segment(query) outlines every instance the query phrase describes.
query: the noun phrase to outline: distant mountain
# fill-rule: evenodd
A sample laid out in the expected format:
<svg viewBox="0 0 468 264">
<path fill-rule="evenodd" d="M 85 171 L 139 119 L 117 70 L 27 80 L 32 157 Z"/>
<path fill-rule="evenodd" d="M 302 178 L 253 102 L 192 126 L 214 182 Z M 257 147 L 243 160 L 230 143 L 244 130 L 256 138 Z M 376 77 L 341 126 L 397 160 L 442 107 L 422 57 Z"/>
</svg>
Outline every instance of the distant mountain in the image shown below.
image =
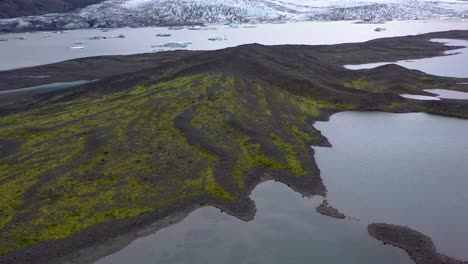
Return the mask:
<svg viewBox="0 0 468 264">
<path fill-rule="evenodd" d="M 0 20 L 0 31 L 8 31 L 88 28 L 103 27 L 130 27 L 198 24 L 203 23 L 255 23 L 317 20 L 322 21 L 351 20 L 365 20 L 371 23 L 377 23 L 392 20 L 427 19 L 453 18 L 468 17 L 468 3 L 456 0 L 345 0 L 203 0 L 106 0 L 99 4 L 91 5 L 77 11 L 65 13 L 4 20 Z M 89 2 L 98 0 L 86 0 Z"/>
<path fill-rule="evenodd" d="M 33 0 L 0 0 L 0 18 L 9 18 L 25 16 L 38 15 L 50 13 L 54 13 L 67 12 L 77 8 L 85 7 L 89 5 L 98 3 L 104 0 L 39 0 L 41 1 Z"/>
</svg>

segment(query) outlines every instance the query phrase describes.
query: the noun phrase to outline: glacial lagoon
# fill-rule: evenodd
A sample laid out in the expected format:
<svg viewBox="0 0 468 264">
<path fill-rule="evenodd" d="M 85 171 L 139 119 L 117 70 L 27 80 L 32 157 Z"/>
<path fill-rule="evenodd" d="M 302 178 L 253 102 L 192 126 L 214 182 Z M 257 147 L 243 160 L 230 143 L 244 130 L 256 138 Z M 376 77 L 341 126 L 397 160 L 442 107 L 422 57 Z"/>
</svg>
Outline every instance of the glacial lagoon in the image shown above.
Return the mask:
<svg viewBox="0 0 468 264">
<path fill-rule="evenodd" d="M 137 263 L 141 264 L 160 263 L 201 263 L 260 263 L 279 264 L 288 263 L 295 264 L 310 263 L 333 264 L 337 263 L 360 264 L 372 264 L 376 263 L 389 264 L 408 264 L 413 263 L 403 250 L 385 245 L 368 235 L 365 223 L 333 219 L 315 212 L 315 207 L 321 202 L 320 198 L 305 198 L 282 184 L 268 181 L 256 187 L 251 196 L 257 206 L 257 213 L 252 221 L 245 222 L 211 207 L 206 207 L 196 210 L 179 223 L 160 230 L 153 234 L 137 239 L 120 251 L 99 260 L 94 264 L 118 264 Z"/>
<path fill-rule="evenodd" d="M 170 41 L 184 42 L 188 41 L 193 42 L 185 49 L 196 50 L 212 50 L 252 43 L 258 43 L 266 45 L 293 44 L 305 44 L 309 45 L 332 44 L 351 42 L 361 42 L 378 38 L 421 34 L 430 32 L 463 29 L 468 29 L 468 24 L 464 21 L 429 21 L 417 20 L 415 21 L 391 21 L 384 24 L 357 24 L 352 21 L 320 22 L 303 22 L 280 24 L 259 24 L 252 27 L 248 25 L 239 25 L 239 28 L 232 29 L 223 25 L 208 25 L 214 30 L 190 30 L 186 28 L 179 30 L 170 30 L 166 27 L 122 28 L 103 32 L 99 29 L 73 30 L 56 33 L 45 32 L 4 34 L 0 36 L 9 40 L 0 42 L 0 70 L 5 70 L 40 65 L 78 58 L 94 56 L 111 55 L 123 55 L 161 51 L 174 49 L 156 47 Z M 218 41 L 210 41 L 209 38 L 216 35 L 226 36 L 226 40 Z M 386 31 L 376 32 L 376 27 L 385 27 Z M 157 37 L 156 34 L 167 34 L 171 37 Z M 96 40 L 89 39 L 97 36 L 107 38 Z M 122 34 L 126 38 L 112 38 Z"/>
</svg>

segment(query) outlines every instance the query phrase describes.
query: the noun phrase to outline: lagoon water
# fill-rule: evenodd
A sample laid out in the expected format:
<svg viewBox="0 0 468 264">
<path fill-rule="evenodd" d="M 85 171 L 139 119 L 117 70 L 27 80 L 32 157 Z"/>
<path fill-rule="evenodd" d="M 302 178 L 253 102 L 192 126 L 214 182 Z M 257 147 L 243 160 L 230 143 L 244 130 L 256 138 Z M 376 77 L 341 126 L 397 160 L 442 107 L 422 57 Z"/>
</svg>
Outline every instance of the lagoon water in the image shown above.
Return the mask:
<svg viewBox="0 0 468 264">
<path fill-rule="evenodd" d="M 258 43 L 267 45 L 284 44 L 333 44 L 349 42 L 360 42 L 378 38 L 419 34 L 430 32 L 460 29 L 468 30 L 468 23 L 464 21 L 426 21 L 418 20 L 416 21 L 391 21 L 383 25 L 367 24 L 356 24 L 351 21 L 321 22 L 303 22 L 280 24 L 260 24 L 253 28 L 246 28 L 242 26 L 236 29 L 230 29 L 223 25 L 209 25 L 216 30 L 170 30 L 160 27 L 136 28 L 122 28 L 106 32 L 96 29 L 66 31 L 62 34 L 46 33 L 29 33 L 4 34 L 0 36 L 10 40 L 0 42 L 0 70 L 4 70 L 46 64 L 76 58 L 105 55 L 120 55 L 142 53 L 161 50 L 173 50 L 165 48 L 152 48 L 153 45 L 159 45 L 169 41 L 191 41 L 187 48 L 193 50 L 211 50 L 251 43 Z M 113 37 L 122 34 L 127 38 L 118 38 L 98 40 L 90 40 L 89 38 L 95 36 Z M 208 38 L 215 35 L 225 35 L 228 39 L 224 41 L 209 41 Z M 171 33 L 172 37 L 155 37 L 160 33 Z M 377 32 L 373 30 L 377 27 L 385 27 L 386 31 Z M 72 46 L 82 46 L 82 49 L 73 49 Z M 20 41 L 21 37 L 27 37 Z"/>
<path fill-rule="evenodd" d="M 342 112 L 332 116 L 329 122 L 319 122 L 314 124 L 330 141 L 332 148 L 313 148 L 317 151 L 315 157 L 321 171 L 321 175 L 328 190 L 328 201 L 346 215 L 358 218 L 363 222 L 383 222 L 408 226 L 429 235 L 434 241 L 439 250 L 453 257 L 468 260 L 468 190 L 468 120 L 443 117 L 421 113 L 397 114 L 370 112 Z"/>
<path fill-rule="evenodd" d="M 451 51 L 446 54 L 451 54 L 453 55 L 412 60 L 408 60 L 395 62 L 389 62 L 375 63 L 356 65 L 346 65 L 345 68 L 354 70 L 375 68 L 379 66 L 390 64 L 396 64 L 405 67 L 405 68 L 419 70 L 429 74 L 441 76 L 461 78 L 468 78 L 468 69 L 467 65 L 468 59 L 468 41 L 464 40 L 442 39 L 435 39 L 432 41 L 442 42 L 449 46 L 455 46 L 466 47 L 460 49 Z"/>
<path fill-rule="evenodd" d="M 256 187 L 251 196 L 257 207 L 257 212 L 253 221 L 245 222 L 224 213 L 212 207 L 206 207 L 196 210 L 178 224 L 168 227 L 148 236 L 137 239 L 121 251 L 99 260 L 94 264 L 118 264 L 137 263 L 141 264 L 160 263 L 193 263 L 232 263 L 239 264 L 243 263 L 294 264 L 310 263 L 333 264 L 339 263 L 356 264 L 408 264 L 412 262 L 403 250 L 384 245 L 367 234 L 366 224 L 353 221 L 338 220 L 318 214 L 315 210 L 321 199 L 316 198 L 305 198 L 282 184 L 270 181 L 263 183 Z"/>
<path fill-rule="evenodd" d="M 0 91 L 0 96 L 5 95 L 10 95 L 14 94 L 21 95 L 27 94 L 29 95 L 38 94 L 55 91 L 58 90 L 70 88 L 88 83 L 92 82 L 94 81 L 83 80 L 79 80 L 81 81 L 66 82 L 54 83 L 43 85 L 25 88 L 10 90 L 8 90 Z"/>
<path fill-rule="evenodd" d="M 468 92 L 464 92 L 448 90 L 444 89 L 426 89 L 423 91 L 429 92 L 437 95 L 436 99 L 437 98 L 453 99 L 460 100 L 468 100 Z"/>
</svg>

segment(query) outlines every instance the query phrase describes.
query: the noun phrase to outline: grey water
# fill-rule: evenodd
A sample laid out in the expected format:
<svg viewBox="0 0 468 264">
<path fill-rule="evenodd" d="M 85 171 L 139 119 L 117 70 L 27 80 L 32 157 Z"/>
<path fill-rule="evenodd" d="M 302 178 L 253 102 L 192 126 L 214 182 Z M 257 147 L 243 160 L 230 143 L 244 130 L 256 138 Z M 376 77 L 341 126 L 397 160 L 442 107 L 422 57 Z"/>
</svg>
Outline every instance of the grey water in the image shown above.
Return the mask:
<svg viewBox="0 0 468 264">
<path fill-rule="evenodd" d="M 449 77 L 464 78 L 468 76 L 468 69 L 467 65 L 468 59 L 468 41 L 464 40 L 444 39 L 434 39 L 433 41 L 444 43 L 449 46 L 466 47 L 451 51 L 446 54 L 448 56 L 440 56 L 421 59 L 400 61 L 396 62 L 386 62 L 355 65 L 346 65 L 345 68 L 354 70 L 375 68 L 379 66 L 390 64 L 396 64 L 405 67 L 405 68 L 419 70 L 429 74 Z M 450 68 L 446 66 L 450 64 Z"/>
<path fill-rule="evenodd" d="M 401 94 L 399 95 L 405 98 L 420 100 L 441 100 L 440 98 L 432 96 L 415 95 L 411 94 Z"/>
<path fill-rule="evenodd" d="M 425 89 L 424 91 L 432 93 L 437 95 L 436 98 L 454 99 L 461 100 L 468 100 L 468 92 L 464 92 L 448 90 L 444 89 Z"/>
<path fill-rule="evenodd" d="M 118 264 L 137 263 L 141 264 L 158 263 L 204 263 L 256 263 L 263 264 L 288 263 L 292 264 L 313 263 L 329 264 L 344 263 L 352 264 L 397 263 L 402 264 L 413 263 L 403 250 L 384 245 L 367 234 L 366 224 L 353 221 L 339 220 L 318 214 L 315 210 L 321 199 L 316 198 L 305 198 L 282 184 L 270 181 L 263 183 L 256 187 L 251 196 L 256 203 L 257 213 L 252 221 L 246 222 L 221 212 L 213 207 L 204 207 L 193 212 L 178 224 L 160 230 L 153 234 L 137 239 L 121 251 L 103 258 L 95 263 L 100 264 Z"/>
<path fill-rule="evenodd" d="M 378 27 L 385 27 L 387 31 L 377 32 L 373 31 L 378 25 L 368 24 L 355 24 L 351 21 L 321 22 L 303 22 L 280 24 L 259 24 L 254 28 L 240 27 L 236 29 L 227 28 L 223 25 L 208 25 L 215 30 L 189 30 L 188 28 L 172 31 L 165 27 L 129 28 L 120 28 L 105 32 L 98 29 L 91 29 L 66 31 L 62 34 L 48 33 L 51 37 L 44 38 L 44 32 L 26 33 L 2 34 L 1 38 L 9 39 L 9 41 L 0 42 L 0 70 L 5 70 L 47 64 L 77 58 L 106 55 L 121 55 L 154 52 L 155 51 L 174 50 L 166 48 L 151 48 L 172 41 L 189 41 L 193 43 L 186 47 L 191 50 L 212 50 L 252 43 L 257 43 L 266 45 L 297 44 L 315 45 L 320 44 L 333 44 L 351 42 L 361 42 L 379 38 L 420 34 L 430 32 L 463 29 L 468 29 L 468 24 L 464 21 L 443 21 L 439 20 L 431 21 L 415 20 L 417 21 L 391 21 Z M 225 35 L 227 40 L 211 42 L 208 38 L 214 35 Z M 155 35 L 171 33 L 170 37 L 162 38 Z M 95 36 L 107 37 L 106 39 L 90 40 Z M 126 38 L 111 38 L 122 33 Z M 18 40 L 22 37 L 27 37 L 23 40 Z M 77 50 L 76 46 L 82 47 Z"/>
<path fill-rule="evenodd" d="M 342 112 L 332 116 L 329 122 L 319 122 L 313 125 L 331 141 L 332 148 L 316 148 L 315 158 L 321 171 L 321 175 L 328 192 L 328 201 L 346 215 L 357 218 L 364 222 L 383 222 L 411 227 L 424 233 L 431 237 L 439 250 L 453 257 L 468 261 L 468 120 L 443 117 L 421 113 L 397 114 L 370 112 Z"/>
<path fill-rule="evenodd" d="M 24 88 L 9 90 L 0 91 L 0 96 L 5 95 L 10 95 L 12 94 L 19 95 L 27 93 L 29 95 L 45 93 L 63 89 L 71 88 L 77 86 L 89 83 L 94 81 L 96 80 L 78 80 L 80 81 L 66 82 L 52 83 L 43 85 Z"/>
</svg>

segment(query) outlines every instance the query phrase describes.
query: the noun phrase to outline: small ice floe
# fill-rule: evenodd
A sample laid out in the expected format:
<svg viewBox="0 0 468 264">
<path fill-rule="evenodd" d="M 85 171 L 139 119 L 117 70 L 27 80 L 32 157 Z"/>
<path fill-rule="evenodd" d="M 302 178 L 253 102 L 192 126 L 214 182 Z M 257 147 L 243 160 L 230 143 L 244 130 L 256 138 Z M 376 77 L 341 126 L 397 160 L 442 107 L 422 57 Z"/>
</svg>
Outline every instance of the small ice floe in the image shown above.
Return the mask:
<svg viewBox="0 0 468 264">
<path fill-rule="evenodd" d="M 387 31 L 386 30 L 386 28 L 385 28 L 378 27 L 374 29 L 374 31 L 379 32 Z"/>
<path fill-rule="evenodd" d="M 243 28 L 255 28 L 258 26 L 254 25 L 244 25 Z"/>
<path fill-rule="evenodd" d="M 52 33 L 58 34 L 62 34 L 66 32 L 63 31 L 56 31 Z"/>
<path fill-rule="evenodd" d="M 169 37 L 173 35 L 169 33 L 168 33 L 160 33 L 155 35 L 158 37 Z"/>
<path fill-rule="evenodd" d="M 103 28 L 105 29 L 101 29 L 101 32 L 109 32 L 112 30 L 108 28 Z"/>
<path fill-rule="evenodd" d="M 119 35 L 112 37 L 115 38 L 125 38 L 127 37 L 123 34 L 119 34 Z"/>
<path fill-rule="evenodd" d="M 194 26 L 187 29 L 192 30 L 203 30 L 201 31 L 210 30 L 214 30 L 218 29 L 214 27 L 200 26 Z"/>
<path fill-rule="evenodd" d="M 173 26 L 168 28 L 170 30 L 181 30 L 185 28 L 182 26 Z"/>
<path fill-rule="evenodd" d="M 216 36 L 212 36 L 208 38 L 208 40 L 213 41 L 220 41 L 227 40 L 227 37 L 224 35 L 214 35 Z"/>
<path fill-rule="evenodd" d="M 4 38 L 0 38 L 0 41 L 8 41 L 8 39 Z"/>
<path fill-rule="evenodd" d="M 45 34 L 41 37 L 46 38 L 48 38 L 53 37 L 49 34 Z"/>
<path fill-rule="evenodd" d="M 100 36 L 95 36 L 88 38 L 91 40 L 99 40 L 106 39 L 106 37 Z"/>
<path fill-rule="evenodd" d="M 77 41 L 79 42 L 74 42 L 73 45 L 84 45 L 88 43 L 85 42 Z"/>
<path fill-rule="evenodd" d="M 86 47 L 82 46 L 69 46 L 70 49 L 79 50 L 79 49 L 83 49 Z"/>
<path fill-rule="evenodd" d="M 228 29 L 236 29 L 240 27 L 236 24 L 230 24 L 225 27 Z"/>
<path fill-rule="evenodd" d="M 368 19 L 364 19 L 360 21 L 354 22 L 354 24 L 384 24 L 387 22 L 383 19 L 373 18 L 366 18 Z"/>
<path fill-rule="evenodd" d="M 158 47 L 177 48 L 185 48 L 189 45 L 193 43 L 191 42 L 187 41 L 189 42 L 169 42 L 159 45 L 154 45 L 152 46 L 153 48 Z"/>
<path fill-rule="evenodd" d="M 28 38 L 26 37 L 17 37 L 15 39 L 21 40 L 25 40 Z"/>
</svg>

